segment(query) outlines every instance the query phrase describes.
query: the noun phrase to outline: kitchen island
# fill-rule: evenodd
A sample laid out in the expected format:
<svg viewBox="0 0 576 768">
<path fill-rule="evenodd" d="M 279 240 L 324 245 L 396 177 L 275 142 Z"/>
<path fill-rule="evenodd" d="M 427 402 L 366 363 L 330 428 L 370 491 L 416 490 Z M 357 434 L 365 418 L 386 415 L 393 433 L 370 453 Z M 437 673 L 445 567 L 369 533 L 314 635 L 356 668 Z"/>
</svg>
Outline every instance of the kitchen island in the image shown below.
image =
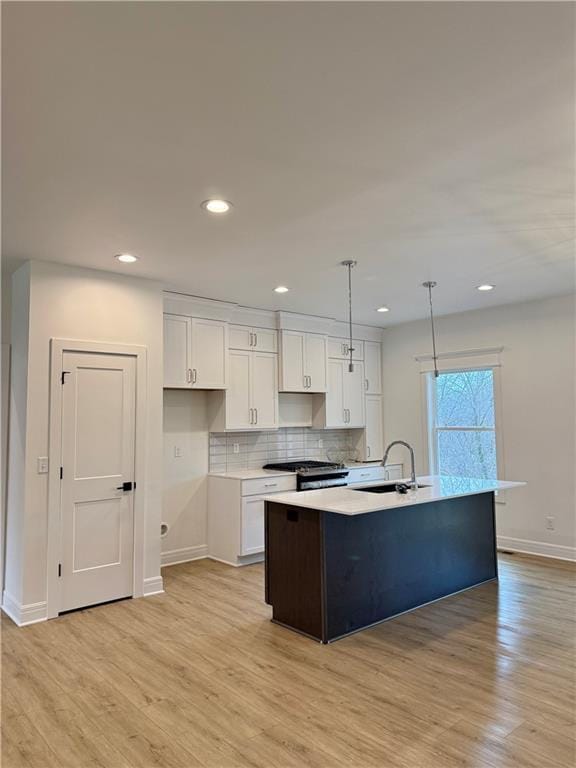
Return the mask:
<svg viewBox="0 0 576 768">
<path fill-rule="evenodd" d="M 376 486 L 351 486 L 301 492 L 280 493 L 266 499 L 266 602 L 272 606 L 274 622 L 326 643 L 457 592 L 497 579 L 495 515 L 495 493 L 519 486 L 523 483 L 437 476 L 418 477 L 419 488 L 404 495 L 395 491 L 396 483 L 380 483 Z"/>
</svg>

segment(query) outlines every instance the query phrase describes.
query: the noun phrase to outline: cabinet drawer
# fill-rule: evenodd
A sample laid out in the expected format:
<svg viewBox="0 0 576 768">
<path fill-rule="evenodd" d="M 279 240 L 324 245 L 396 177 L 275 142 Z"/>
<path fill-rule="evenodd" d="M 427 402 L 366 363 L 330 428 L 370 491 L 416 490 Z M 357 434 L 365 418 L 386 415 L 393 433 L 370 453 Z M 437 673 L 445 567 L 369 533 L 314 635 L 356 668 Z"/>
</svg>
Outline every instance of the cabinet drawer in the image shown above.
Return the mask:
<svg viewBox="0 0 576 768">
<path fill-rule="evenodd" d="M 272 493 L 287 491 L 295 491 L 297 482 L 296 474 L 287 476 L 274 476 L 251 479 L 242 481 L 242 496 L 265 495 Z"/>
<path fill-rule="evenodd" d="M 354 483 L 371 482 L 385 480 L 387 479 L 385 467 L 377 466 L 376 467 L 356 468 L 349 470 L 348 481 L 350 483 Z"/>
</svg>

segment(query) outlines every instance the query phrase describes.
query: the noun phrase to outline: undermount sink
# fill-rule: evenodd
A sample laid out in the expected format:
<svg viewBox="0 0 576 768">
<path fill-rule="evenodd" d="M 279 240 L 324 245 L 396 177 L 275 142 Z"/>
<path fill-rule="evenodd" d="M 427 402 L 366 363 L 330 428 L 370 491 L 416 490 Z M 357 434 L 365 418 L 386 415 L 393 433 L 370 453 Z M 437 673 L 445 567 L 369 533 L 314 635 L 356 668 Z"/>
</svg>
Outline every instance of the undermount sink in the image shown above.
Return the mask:
<svg viewBox="0 0 576 768">
<path fill-rule="evenodd" d="M 396 483 L 381 485 L 365 487 L 356 487 L 351 490 L 375 493 L 391 493 L 396 492 Z M 417 487 L 418 489 L 423 488 L 432 487 L 428 485 L 418 485 Z"/>
</svg>

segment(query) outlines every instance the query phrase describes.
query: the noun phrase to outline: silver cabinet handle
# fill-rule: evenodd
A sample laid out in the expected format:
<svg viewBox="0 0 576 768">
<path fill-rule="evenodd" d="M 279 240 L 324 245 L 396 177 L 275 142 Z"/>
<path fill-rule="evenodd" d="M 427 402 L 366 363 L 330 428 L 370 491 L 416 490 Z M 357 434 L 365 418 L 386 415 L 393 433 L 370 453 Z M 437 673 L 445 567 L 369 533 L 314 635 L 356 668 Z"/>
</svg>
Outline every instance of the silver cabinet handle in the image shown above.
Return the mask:
<svg viewBox="0 0 576 768">
<path fill-rule="evenodd" d="M 277 487 L 278 483 L 266 483 L 265 482 L 264 487 L 269 488 L 273 487 Z"/>
<path fill-rule="evenodd" d="M 193 368 L 195 369 L 192 369 L 192 382 L 194 385 L 197 381 L 197 369 Z"/>
<path fill-rule="evenodd" d="M 251 331 L 249 334 L 249 346 L 252 347 L 253 345 L 253 334 Z"/>
<path fill-rule="evenodd" d="M 308 376 L 308 386 L 310 389 L 312 385 L 311 382 L 311 376 Z"/>
<path fill-rule="evenodd" d="M 256 408 L 254 409 L 255 413 L 255 424 L 258 424 L 258 409 Z"/>
<path fill-rule="evenodd" d="M 254 333 L 254 346 L 257 347 L 258 345 L 258 338 L 257 333 Z"/>
<path fill-rule="evenodd" d="M 369 477 L 370 475 L 370 473 L 366 472 L 364 473 L 360 473 L 360 476 L 363 477 Z"/>
<path fill-rule="evenodd" d="M 369 458 L 371 454 L 371 451 L 370 446 L 367 445 L 367 457 Z"/>
<path fill-rule="evenodd" d="M 365 390 L 368 391 L 369 389 L 369 381 L 367 377 L 365 380 Z"/>
<path fill-rule="evenodd" d="M 188 368 L 186 372 L 186 379 L 188 383 L 192 383 L 192 373 L 191 369 Z"/>
</svg>

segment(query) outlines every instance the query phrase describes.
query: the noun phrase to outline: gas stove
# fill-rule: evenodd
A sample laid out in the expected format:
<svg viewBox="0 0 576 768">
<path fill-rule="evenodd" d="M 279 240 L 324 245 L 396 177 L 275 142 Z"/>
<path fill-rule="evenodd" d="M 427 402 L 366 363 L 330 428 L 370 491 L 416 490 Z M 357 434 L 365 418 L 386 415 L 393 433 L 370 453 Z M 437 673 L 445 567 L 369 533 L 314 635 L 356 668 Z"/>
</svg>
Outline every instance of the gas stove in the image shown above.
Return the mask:
<svg viewBox="0 0 576 768">
<path fill-rule="evenodd" d="M 348 471 L 344 465 L 332 462 L 299 459 L 287 462 L 276 462 L 265 465 L 262 469 L 271 470 L 293 472 L 297 474 L 297 491 L 310 490 L 347 485 Z"/>
</svg>

